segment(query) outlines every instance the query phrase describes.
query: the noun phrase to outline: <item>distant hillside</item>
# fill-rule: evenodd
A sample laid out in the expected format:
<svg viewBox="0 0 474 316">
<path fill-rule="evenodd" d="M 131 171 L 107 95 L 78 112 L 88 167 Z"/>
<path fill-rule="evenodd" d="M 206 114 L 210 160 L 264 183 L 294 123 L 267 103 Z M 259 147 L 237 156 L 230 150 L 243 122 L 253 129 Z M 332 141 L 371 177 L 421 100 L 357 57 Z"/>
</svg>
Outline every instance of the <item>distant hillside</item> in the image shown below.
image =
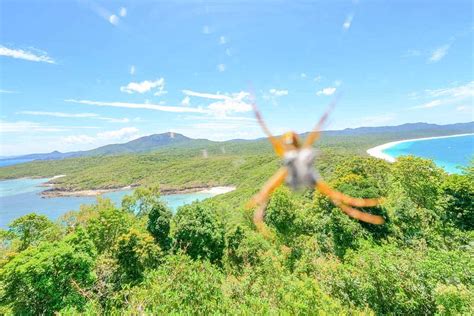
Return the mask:
<svg viewBox="0 0 474 316">
<path fill-rule="evenodd" d="M 152 151 L 165 146 L 176 145 L 192 142 L 194 140 L 181 134 L 167 132 L 169 133 L 155 134 L 146 136 L 121 144 L 110 144 L 90 150 L 73 152 L 62 153 L 58 151 L 54 151 L 50 153 L 36 154 L 32 154 L 16 157 L 14 159 L 45 160 L 55 160 L 76 157 L 108 155 L 114 155 L 130 153 L 136 153 Z M 0 160 L 12 159 L 7 157 Z"/>
<path fill-rule="evenodd" d="M 113 144 L 107 145 L 90 150 L 64 153 L 56 151 L 44 154 L 33 154 L 16 157 L 14 159 L 37 160 L 54 160 L 77 157 L 113 155 L 132 153 L 141 153 L 153 151 L 167 146 L 180 147 L 185 146 L 187 147 L 199 144 L 218 143 L 203 139 L 199 140 L 190 138 L 178 133 L 169 133 L 155 134 L 146 136 L 121 144 Z M 396 139 L 400 139 L 412 137 L 419 137 L 445 135 L 468 133 L 474 133 L 474 122 L 443 125 L 423 123 L 411 123 L 395 126 L 370 127 L 350 128 L 342 130 L 334 130 L 324 131 L 324 138 L 351 136 L 364 135 L 370 137 L 382 134 L 386 136 L 391 135 Z M 256 140 L 233 139 L 222 143 L 228 143 L 251 142 Z M 0 161 L 13 158 L 14 157 L 0 159 Z"/>
</svg>

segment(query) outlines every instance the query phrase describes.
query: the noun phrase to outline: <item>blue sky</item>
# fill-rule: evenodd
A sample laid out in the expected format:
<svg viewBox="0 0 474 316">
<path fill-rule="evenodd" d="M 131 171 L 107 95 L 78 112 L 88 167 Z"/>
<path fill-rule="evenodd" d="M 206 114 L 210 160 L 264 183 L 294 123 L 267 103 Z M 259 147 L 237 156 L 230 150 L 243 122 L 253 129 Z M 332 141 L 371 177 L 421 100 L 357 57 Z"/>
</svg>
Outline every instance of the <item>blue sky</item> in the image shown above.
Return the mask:
<svg viewBox="0 0 474 316">
<path fill-rule="evenodd" d="M 272 131 L 280 133 L 290 129 L 300 132 L 309 131 L 335 95 L 342 95 L 326 129 L 340 129 L 348 127 L 394 125 L 418 121 L 442 124 L 472 121 L 474 88 L 473 67 L 473 10 L 471 1 L 211 1 L 24 1 L 2 0 L 0 4 L 0 106 L 1 156 L 38 152 L 82 150 L 110 143 L 124 142 L 140 136 L 170 131 L 179 132 L 191 137 L 218 140 L 259 137 L 263 135 L 253 118 L 248 91 L 253 91 L 257 102 Z"/>
</svg>

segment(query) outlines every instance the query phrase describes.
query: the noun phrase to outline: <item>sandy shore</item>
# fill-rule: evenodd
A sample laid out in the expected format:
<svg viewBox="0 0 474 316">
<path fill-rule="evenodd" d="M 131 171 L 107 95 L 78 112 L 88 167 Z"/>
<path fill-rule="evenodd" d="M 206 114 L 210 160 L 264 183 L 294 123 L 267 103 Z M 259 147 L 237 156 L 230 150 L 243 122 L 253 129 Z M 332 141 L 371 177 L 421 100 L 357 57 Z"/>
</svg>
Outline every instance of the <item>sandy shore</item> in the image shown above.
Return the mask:
<svg viewBox="0 0 474 316">
<path fill-rule="evenodd" d="M 106 193 L 127 190 L 129 190 L 137 186 L 127 186 L 119 188 L 103 189 L 89 190 L 69 191 L 57 189 L 51 189 L 43 191 L 41 195 L 46 198 L 63 197 L 69 197 L 98 196 Z M 237 188 L 233 186 L 219 186 L 217 187 L 196 187 L 180 189 L 168 189 L 164 188 L 160 190 L 162 195 L 182 194 L 189 193 L 210 193 L 216 195 L 227 193 L 235 190 Z"/>
<path fill-rule="evenodd" d="M 465 134 L 460 134 L 444 136 L 428 137 L 423 138 L 409 139 L 397 141 L 387 143 L 368 149 L 367 152 L 369 155 L 380 159 L 383 159 L 389 162 L 395 162 L 396 160 L 397 159 L 383 152 L 383 150 L 390 148 L 398 144 L 408 142 L 420 141 L 432 139 L 448 138 L 455 137 L 465 136 L 470 135 L 474 135 L 474 133 L 467 133 Z"/>
</svg>

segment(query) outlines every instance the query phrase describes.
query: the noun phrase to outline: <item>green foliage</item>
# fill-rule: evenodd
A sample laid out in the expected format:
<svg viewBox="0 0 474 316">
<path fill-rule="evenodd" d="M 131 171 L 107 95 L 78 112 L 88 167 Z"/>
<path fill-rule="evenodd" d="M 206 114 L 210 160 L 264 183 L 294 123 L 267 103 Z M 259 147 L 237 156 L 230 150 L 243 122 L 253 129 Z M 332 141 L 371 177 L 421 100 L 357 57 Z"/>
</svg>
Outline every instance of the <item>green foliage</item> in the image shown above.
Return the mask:
<svg viewBox="0 0 474 316">
<path fill-rule="evenodd" d="M 447 201 L 446 213 L 447 219 L 463 230 L 474 230 L 474 179 L 470 179 L 468 175 L 450 175 L 445 181 L 442 186 L 443 191 Z"/>
<path fill-rule="evenodd" d="M 412 157 L 403 157 L 393 164 L 375 159 L 357 156 L 373 145 L 402 137 L 398 134 L 353 137 L 335 136 L 323 140 L 317 167 L 330 185 L 349 195 L 366 198 L 385 197 L 382 207 L 362 209 L 385 217 L 386 223 L 380 226 L 366 224 L 348 217 L 327 198 L 311 190 L 297 194 L 284 188 L 278 189 L 269 201 L 265 221 L 277 238 L 267 239 L 256 231 L 252 221 L 253 211 L 245 209 L 244 205 L 278 167 L 279 163 L 266 141 L 221 143 L 197 142 L 189 147 L 143 154 L 84 158 L 47 162 L 36 162 L 0 169 L 0 178 L 65 173 L 69 176 L 54 180 L 59 188 L 71 190 L 122 187 L 126 185 L 142 185 L 117 208 L 108 200 L 99 199 L 98 203 L 64 215 L 57 226 L 39 215 L 29 215 L 12 223 L 9 230 L 0 230 L 0 314 L 51 314 L 58 311 L 64 315 L 129 314 L 374 314 L 441 315 L 473 314 L 474 298 L 473 229 L 474 163 L 460 175 L 447 175 L 430 161 Z M 236 191 L 180 208 L 175 216 L 159 201 L 158 182 L 165 193 L 174 190 L 216 185 L 237 185 Z M 201 152 L 205 148 L 210 156 L 203 160 Z"/>
<path fill-rule="evenodd" d="M 414 202 L 417 206 L 422 208 L 433 209 L 438 202 L 441 192 L 441 185 L 444 172 L 431 161 L 411 156 L 401 157 L 393 164 L 392 179 L 393 182 L 400 187 L 404 194 Z"/>
<path fill-rule="evenodd" d="M 0 302 L 10 306 L 15 314 L 27 315 L 50 314 L 61 309 L 66 306 L 76 306 L 80 308 L 87 300 L 82 294 L 82 290 L 90 286 L 94 280 L 94 276 L 92 272 L 94 261 L 87 253 L 78 251 L 72 246 L 65 242 L 55 242 L 53 243 L 44 243 L 37 247 L 30 247 L 16 256 L 0 270 L 0 279 L 3 285 L 3 291 Z"/>
<path fill-rule="evenodd" d="M 59 228 L 52 223 L 46 216 L 32 213 L 23 216 L 13 221 L 9 226 L 9 231 L 14 238 L 18 239 L 19 242 L 18 247 L 18 251 L 22 251 L 32 245 L 38 244 L 41 241 L 58 239 L 60 234 Z"/>
<path fill-rule="evenodd" d="M 194 202 L 193 204 L 184 206 L 179 209 L 175 217 L 175 228 L 173 234 L 177 247 L 185 251 L 192 259 L 207 259 L 214 263 L 220 261 L 223 255 L 224 245 L 224 227 L 219 217 L 209 208 Z"/>
<path fill-rule="evenodd" d="M 133 219 L 133 215 L 128 212 L 121 209 L 116 209 L 113 205 L 110 200 L 104 200 L 98 199 L 98 206 L 93 206 L 97 215 L 89 219 L 86 223 L 86 229 L 93 242 L 99 254 L 109 250 L 116 242 L 119 237 L 128 231 L 132 224 Z"/>
<path fill-rule="evenodd" d="M 152 209 L 162 204 L 160 200 L 160 191 L 158 186 L 151 186 L 147 187 L 140 187 L 134 190 L 132 195 L 128 195 L 123 198 L 122 203 L 122 207 L 123 209 L 140 216 L 148 215 Z"/>
<path fill-rule="evenodd" d="M 170 231 L 172 214 L 170 210 L 159 200 L 150 210 L 148 216 L 147 229 L 149 233 L 153 236 L 155 240 L 160 246 L 164 250 L 169 249 L 171 241 L 170 236 Z"/>
<path fill-rule="evenodd" d="M 208 262 L 194 261 L 186 255 L 179 254 L 168 256 L 165 262 L 155 271 L 148 274 L 140 287 L 132 289 L 128 297 L 128 301 L 126 313 L 133 313 L 140 310 L 148 314 L 191 314 L 204 315 L 218 313 L 221 309 L 223 297 L 220 287 L 222 282 L 223 277 L 217 268 Z"/>
<path fill-rule="evenodd" d="M 160 261 L 161 253 L 161 249 L 154 242 L 153 237 L 147 233 L 143 233 L 135 229 L 131 229 L 128 233 L 119 237 L 114 251 L 114 255 L 119 266 L 118 272 L 123 283 L 135 283 L 140 282 L 146 269 L 157 267 Z"/>
</svg>

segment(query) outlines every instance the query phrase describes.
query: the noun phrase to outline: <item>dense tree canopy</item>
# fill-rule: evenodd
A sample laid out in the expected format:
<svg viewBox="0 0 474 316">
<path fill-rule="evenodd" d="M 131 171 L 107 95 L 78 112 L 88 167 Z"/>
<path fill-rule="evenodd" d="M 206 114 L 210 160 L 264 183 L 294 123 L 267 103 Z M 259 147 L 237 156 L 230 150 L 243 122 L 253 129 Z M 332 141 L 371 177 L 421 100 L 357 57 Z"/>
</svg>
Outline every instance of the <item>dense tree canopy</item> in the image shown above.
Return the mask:
<svg viewBox="0 0 474 316">
<path fill-rule="evenodd" d="M 261 162 L 257 167 L 238 162 L 242 168 L 252 170 L 235 192 L 179 208 L 174 215 L 161 201 L 156 187 L 142 188 L 124 200 L 121 207 L 114 206 L 110 201 L 99 199 L 96 205 L 84 206 L 78 211 L 67 213 L 56 223 L 42 216 L 31 214 L 13 221 L 7 230 L 0 231 L 0 314 L 142 314 L 350 314 L 465 315 L 474 313 L 474 267 L 472 256 L 474 197 L 474 170 L 472 166 L 459 175 L 448 175 L 429 161 L 412 157 L 401 158 L 393 164 L 369 158 L 337 156 L 333 165 L 320 164 L 322 172 L 329 184 L 346 193 L 360 197 L 385 197 L 381 207 L 363 209 L 384 216 L 386 223 L 381 226 L 365 224 L 348 217 L 325 197 L 311 190 L 295 193 L 285 188 L 278 189 L 270 199 L 264 220 L 271 234 L 265 236 L 258 232 L 251 219 L 252 211 L 244 208 L 246 202 L 276 167 L 274 160 L 261 156 L 252 158 Z"/>
</svg>

